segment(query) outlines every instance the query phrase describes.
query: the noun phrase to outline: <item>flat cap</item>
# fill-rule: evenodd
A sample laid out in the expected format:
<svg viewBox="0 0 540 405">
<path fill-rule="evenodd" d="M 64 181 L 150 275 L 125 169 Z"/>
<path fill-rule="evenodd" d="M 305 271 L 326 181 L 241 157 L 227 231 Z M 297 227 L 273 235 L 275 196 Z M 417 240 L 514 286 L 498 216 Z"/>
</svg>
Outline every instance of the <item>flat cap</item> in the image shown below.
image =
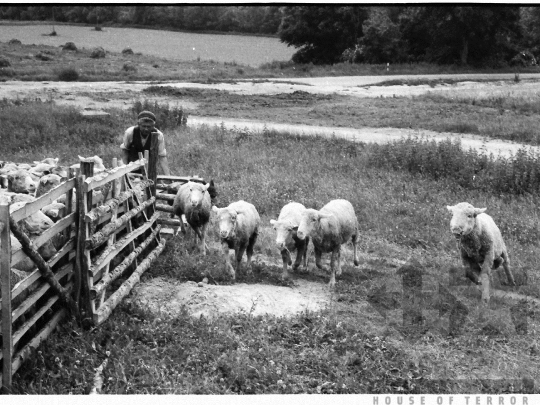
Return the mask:
<svg viewBox="0 0 540 405">
<path fill-rule="evenodd" d="M 138 114 L 138 119 L 141 120 L 150 120 L 154 122 L 154 123 L 156 122 L 156 118 L 154 114 L 152 112 L 148 111 L 143 111 Z"/>
</svg>

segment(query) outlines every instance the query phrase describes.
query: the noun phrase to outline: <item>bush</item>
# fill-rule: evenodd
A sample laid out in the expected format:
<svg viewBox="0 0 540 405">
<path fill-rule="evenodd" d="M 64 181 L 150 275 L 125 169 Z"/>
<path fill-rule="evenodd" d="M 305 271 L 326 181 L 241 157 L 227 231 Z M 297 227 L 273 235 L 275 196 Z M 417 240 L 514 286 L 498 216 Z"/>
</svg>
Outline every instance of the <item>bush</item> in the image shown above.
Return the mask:
<svg viewBox="0 0 540 405">
<path fill-rule="evenodd" d="M 61 70 L 58 74 L 58 80 L 63 81 L 77 81 L 79 78 L 79 74 L 77 70 L 73 68 L 69 67 L 71 68 L 66 68 Z"/>
<path fill-rule="evenodd" d="M 126 72 L 130 72 L 134 73 L 137 72 L 137 68 L 134 64 L 130 63 L 125 63 L 122 68 L 122 70 Z"/>
<path fill-rule="evenodd" d="M 50 55 L 44 52 L 40 52 L 35 55 L 35 57 L 38 59 L 44 61 L 49 61 L 53 60 L 53 57 Z"/>
<path fill-rule="evenodd" d="M 68 42 L 63 46 L 62 50 L 71 51 L 77 51 L 77 49 L 76 45 L 72 42 Z"/>
<path fill-rule="evenodd" d="M 122 54 L 127 55 L 132 55 L 134 54 L 133 50 L 129 47 L 127 47 L 122 50 Z"/>
<path fill-rule="evenodd" d="M 106 54 L 105 50 L 101 47 L 98 47 L 93 49 L 90 56 L 92 57 L 90 58 L 105 58 Z"/>
<path fill-rule="evenodd" d="M 10 61 L 6 58 L 2 56 L 0 56 L 0 68 L 8 67 L 12 66 L 11 65 Z"/>
<path fill-rule="evenodd" d="M 22 42 L 20 40 L 16 39 L 11 39 L 9 42 L 10 45 L 22 45 Z"/>
</svg>

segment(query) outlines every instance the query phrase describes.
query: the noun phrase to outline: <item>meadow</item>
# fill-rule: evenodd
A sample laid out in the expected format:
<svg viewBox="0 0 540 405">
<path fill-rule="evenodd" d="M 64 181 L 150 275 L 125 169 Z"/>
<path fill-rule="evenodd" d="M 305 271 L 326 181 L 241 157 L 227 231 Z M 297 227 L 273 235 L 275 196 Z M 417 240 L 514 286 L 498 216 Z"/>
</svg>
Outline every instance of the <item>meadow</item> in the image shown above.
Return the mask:
<svg viewBox="0 0 540 405">
<path fill-rule="evenodd" d="M 254 253 L 265 256 L 266 264 L 254 264 L 253 275 L 240 275 L 238 282 L 280 284 L 281 258 L 273 243 L 274 234 L 269 222 L 290 199 L 318 209 L 334 197 L 352 201 L 360 224 L 361 266 L 352 266 L 350 246 L 343 252 L 344 269 L 329 307 L 320 313 L 305 313 L 289 318 L 258 317 L 248 313 L 212 318 L 191 318 L 188 313 L 155 315 L 126 300 L 101 327 L 83 332 L 70 323 L 65 323 L 15 376 L 13 392 L 20 394 L 85 394 L 90 390 L 95 369 L 106 359 L 103 393 L 140 394 L 146 393 L 175 394 L 403 393 L 539 393 L 539 307 L 536 301 L 494 297 L 486 310 L 479 309 L 479 291 L 464 281 L 454 240 L 448 228 L 450 216 L 445 207 L 463 201 L 488 208 L 505 237 L 518 287 L 511 289 L 496 271 L 493 282 L 498 290 L 540 298 L 539 218 L 538 157 L 519 155 L 507 161 L 484 158 L 450 141 L 439 145 L 412 137 L 387 146 L 357 144 L 335 139 L 309 138 L 267 131 L 227 130 L 219 126 L 194 128 L 178 125 L 183 111 L 168 106 L 135 104 L 130 111 L 111 111 L 111 117 L 88 121 L 72 108 L 21 100 L 0 104 L 0 117 L 9 129 L 3 132 L 0 160 L 30 161 L 48 156 L 60 157 L 62 164 L 73 164 L 77 155 L 101 155 L 106 163 L 119 155 L 120 136 L 142 107 L 155 109 L 166 132 L 170 166 L 174 174 L 198 174 L 217 183 L 220 207 L 242 198 L 256 205 L 264 225 Z M 211 252 L 205 258 L 195 254 L 181 237 L 170 240 L 158 263 L 144 275 L 142 282 L 157 277 L 177 281 L 202 281 L 203 271 L 221 284 L 230 284 L 220 265 L 214 227 L 209 232 Z M 294 276 L 325 284 L 328 275 L 314 270 Z M 421 288 L 411 296 L 405 280 L 411 275 L 422 279 Z"/>
<path fill-rule="evenodd" d="M 289 60 L 296 50 L 280 42 L 278 38 L 255 36 L 207 34 L 192 33 L 145 29 L 105 27 L 100 31 L 96 31 L 94 27 L 88 26 L 55 25 L 56 36 L 47 35 L 52 32 L 52 24 L 36 24 L 28 25 L 12 24 L 0 24 L 0 42 L 7 42 L 14 38 L 19 39 L 24 45 L 45 45 L 58 48 L 62 46 L 67 42 L 74 42 L 77 46 L 86 48 L 103 47 L 106 51 L 120 53 L 124 48 L 129 47 L 135 52 L 161 59 L 165 58 L 175 61 L 211 60 L 222 63 L 226 62 L 233 63 L 254 67 L 277 60 Z"/>
</svg>

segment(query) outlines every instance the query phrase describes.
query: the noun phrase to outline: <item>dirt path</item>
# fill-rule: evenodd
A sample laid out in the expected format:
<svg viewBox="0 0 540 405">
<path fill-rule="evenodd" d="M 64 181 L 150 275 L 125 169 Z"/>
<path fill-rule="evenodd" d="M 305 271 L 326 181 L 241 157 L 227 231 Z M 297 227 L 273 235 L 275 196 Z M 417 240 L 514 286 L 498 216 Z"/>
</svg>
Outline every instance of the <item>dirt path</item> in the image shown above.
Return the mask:
<svg viewBox="0 0 540 405">
<path fill-rule="evenodd" d="M 211 117 L 202 117 L 190 116 L 187 124 L 192 126 L 209 125 L 223 125 L 228 129 L 236 128 L 241 129 L 247 128 L 253 131 L 262 131 L 265 127 L 269 130 L 282 131 L 300 135 L 311 136 L 318 135 L 326 137 L 336 137 L 351 140 L 356 142 L 375 143 L 385 143 L 394 141 L 407 136 L 420 136 L 439 141 L 459 138 L 465 150 L 471 148 L 481 152 L 508 157 L 515 153 L 521 148 L 540 154 L 540 148 L 535 146 L 528 146 L 518 143 L 490 138 L 484 138 L 476 135 L 449 133 L 443 133 L 426 130 L 420 130 L 389 128 L 365 128 L 357 129 L 338 127 L 330 127 L 274 123 L 276 122 L 264 122 L 249 120 L 234 119 Z"/>
<path fill-rule="evenodd" d="M 278 94 L 299 91 L 321 94 L 336 94 L 360 97 L 374 97 L 413 96 L 433 92 L 453 92 L 461 96 L 473 94 L 479 98 L 495 94 L 502 96 L 508 94 L 540 92 L 540 82 L 533 81 L 540 78 L 537 74 L 523 75 L 523 80 L 519 83 L 509 82 L 513 74 L 489 76 L 502 81 L 476 82 L 470 80 L 486 79 L 487 75 L 442 75 L 406 76 L 380 76 L 274 79 L 211 84 L 170 82 L 162 83 L 140 82 L 30 82 L 8 81 L 0 84 L 0 98 L 13 99 L 29 98 L 54 101 L 63 105 L 72 105 L 84 110 L 97 110 L 109 108 L 130 108 L 134 100 L 145 98 L 151 101 L 168 102 L 172 104 L 181 104 L 188 109 L 196 109 L 196 104 L 173 97 L 149 97 L 141 92 L 150 85 L 169 86 L 179 88 L 191 88 L 214 89 L 249 95 L 260 94 Z M 330 137 L 334 136 L 360 142 L 374 142 L 381 143 L 390 142 L 405 136 L 422 136 L 439 141 L 449 138 L 460 138 L 464 147 L 507 157 L 525 145 L 502 140 L 488 139 L 473 135 L 391 128 L 368 128 L 354 129 L 342 127 L 330 127 L 286 124 L 284 123 L 234 119 L 223 117 L 205 117 L 189 116 L 188 125 L 218 125 L 222 123 L 228 128 L 236 127 L 259 131 L 265 128 L 305 135 L 320 135 Z M 416 80 L 424 78 L 449 78 L 469 81 L 458 82 L 451 85 L 415 85 L 377 86 L 372 84 L 386 80 L 403 80 L 408 78 Z M 530 150 L 540 154 L 540 147 L 524 146 Z"/>
</svg>

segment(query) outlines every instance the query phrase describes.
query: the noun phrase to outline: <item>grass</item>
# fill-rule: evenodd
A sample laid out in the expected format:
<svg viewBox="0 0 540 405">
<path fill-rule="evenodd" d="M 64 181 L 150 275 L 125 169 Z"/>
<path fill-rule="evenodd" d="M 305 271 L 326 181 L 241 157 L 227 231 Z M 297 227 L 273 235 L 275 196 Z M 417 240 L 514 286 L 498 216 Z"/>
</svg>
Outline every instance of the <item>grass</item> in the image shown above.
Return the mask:
<svg viewBox="0 0 540 405">
<path fill-rule="evenodd" d="M 178 102 L 187 100 L 197 103 L 197 108 L 187 112 L 202 116 L 225 116 L 230 118 L 253 119 L 274 122 L 278 116 L 280 122 L 284 123 L 357 128 L 374 127 L 388 127 L 441 132 L 474 134 L 490 138 L 497 138 L 536 145 L 540 145 L 540 131 L 537 124 L 539 117 L 539 99 L 535 89 L 530 90 L 525 87 L 509 85 L 495 87 L 489 90 L 476 90 L 464 91 L 467 95 L 452 90 L 410 97 L 381 97 L 375 98 L 320 94 L 311 94 L 303 92 L 285 93 L 274 95 L 246 95 L 217 90 L 188 88 L 177 89 L 169 86 L 149 86 L 144 92 L 149 95 L 178 98 Z"/>
<path fill-rule="evenodd" d="M 445 207 L 464 200 L 486 208 L 499 225 L 507 243 L 519 293 L 540 297 L 539 268 L 538 189 L 525 194 L 484 188 L 474 182 L 459 183 L 468 175 L 454 176 L 446 165 L 467 165 L 473 157 L 450 142 L 440 147 L 411 138 L 393 145 L 396 167 L 380 158 L 389 153 L 378 146 L 355 144 L 335 139 L 307 138 L 268 131 L 259 133 L 241 129 L 229 130 L 219 127 L 182 128 L 171 126 L 167 132 L 167 146 L 172 173 L 195 173 L 217 182 L 220 207 L 242 198 L 255 204 L 263 223 L 255 254 L 266 256 L 268 264 L 255 264 L 253 276 L 240 278 L 238 282 L 278 284 L 280 254 L 272 246 L 273 234 L 269 222 L 289 199 L 317 209 L 333 198 L 344 198 L 353 202 L 362 232 L 360 238 L 361 266 L 352 267 L 350 246 L 344 249 L 344 273 L 327 309 L 319 313 L 304 313 L 288 318 L 256 317 L 251 314 L 194 319 L 187 314 L 150 313 L 128 300 L 100 327 L 83 333 L 68 323 L 61 327 L 19 371 L 14 383 L 14 393 L 41 394 L 84 394 L 91 388 L 94 369 L 108 358 L 104 373 L 104 393 L 244 394 L 317 393 L 538 393 L 538 324 L 538 306 L 531 301 L 522 305 L 510 299 L 493 298 L 486 312 L 479 309 L 479 291 L 466 285 L 453 285 L 453 278 L 463 284 L 455 243 L 448 229 L 449 215 Z M 230 283 L 223 274 L 215 241 L 208 256 L 202 258 L 190 252 L 180 237 L 169 242 L 159 261 L 145 274 L 142 281 L 157 277 L 170 281 L 200 280 L 209 271 L 220 284 Z M 80 149 L 64 144 L 64 139 L 52 138 L 47 150 L 75 156 Z M 119 144 L 121 129 L 134 115 L 117 113 L 109 123 Z M 46 156 L 40 148 L 29 148 L 23 153 L 10 155 L 2 150 L 0 158 Z M 421 287 L 407 287 L 400 278 L 409 273 L 421 275 Z M 325 283 L 328 276 L 316 271 L 296 276 Z M 119 153 L 109 146 L 103 150 L 105 163 Z M 494 274 L 495 288 L 509 292 L 509 287 Z M 496 170 L 498 162 L 484 161 L 484 171 Z M 404 323 L 402 314 L 406 304 L 409 314 L 417 314 Z M 464 316 L 450 311 L 461 305 L 466 308 Z M 517 172 L 522 167 L 520 157 L 510 167 Z M 215 228 L 209 231 L 210 242 L 216 240 Z M 435 178 L 431 170 L 437 166 L 441 169 Z M 527 325 L 527 334 L 521 333 L 524 319 Z M 462 316 L 460 323 L 451 320 L 451 316 Z M 409 260 L 408 268 L 395 264 Z M 87 150 L 99 149 L 98 141 Z M 440 283 L 446 288 L 435 294 Z M 72 115 L 75 124 L 82 118 Z"/>
</svg>

